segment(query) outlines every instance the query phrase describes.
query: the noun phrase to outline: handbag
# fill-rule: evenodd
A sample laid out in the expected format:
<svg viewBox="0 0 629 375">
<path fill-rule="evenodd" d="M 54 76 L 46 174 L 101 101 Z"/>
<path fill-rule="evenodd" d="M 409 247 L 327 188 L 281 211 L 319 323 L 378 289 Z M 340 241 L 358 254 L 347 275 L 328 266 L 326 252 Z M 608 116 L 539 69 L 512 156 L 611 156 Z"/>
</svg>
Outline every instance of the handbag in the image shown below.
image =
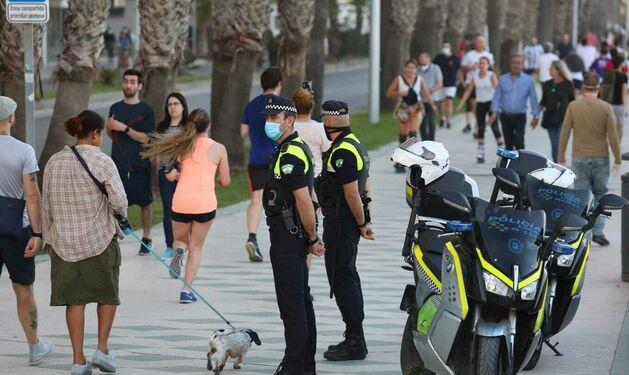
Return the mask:
<svg viewBox="0 0 629 375">
<path fill-rule="evenodd" d="M 20 238 L 23 236 L 23 216 L 26 205 L 26 201 L 22 199 L 11 198 L 9 197 L 0 196 L 0 235 Z"/>
<path fill-rule="evenodd" d="M 409 106 L 411 106 L 417 104 L 419 100 L 418 95 L 415 91 L 414 88 L 418 78 L 416 76 L 415 80 L 412 85 L 409 85 L 404 78 L 403 76 L 402 79 L 407 86 L 409 86 L 409 90 L 407 95 L 402 98 L 402 101 Z"/>
</svg>

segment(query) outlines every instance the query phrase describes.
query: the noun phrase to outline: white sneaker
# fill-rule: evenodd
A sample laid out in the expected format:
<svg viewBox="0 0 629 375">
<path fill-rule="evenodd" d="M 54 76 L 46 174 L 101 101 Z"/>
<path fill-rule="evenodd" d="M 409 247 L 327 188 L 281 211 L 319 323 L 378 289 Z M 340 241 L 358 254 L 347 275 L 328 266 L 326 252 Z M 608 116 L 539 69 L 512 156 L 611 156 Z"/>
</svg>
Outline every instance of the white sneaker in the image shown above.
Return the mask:
<svg viewBox="0 0 629 375">
<path fill-rule="evenodd" d="M 71 370 L 71 375 L 92 375 L 92 368 L 90 362 L 85 362 L 87 363 L 83 365 L 77 364 L 73 364 Z"/>
<path fill-rule="evenodd" d="M 34 366 L 38 365 L 53 352 L 54 346 L 51 342 L 42 338 L 38 338 L 38 342 L 33 345 L 29 345 L 29 353 L 28 360 L 30 365 Z"/>
<path fill-rule="evenodd" d="M 105 354 L 97 349 L 95 351 L 91 361 L 92 367 L 96 367 L 101 371 L 107 373 L 115 373 L 117 368 L 114 357 L 111 353 Z"/>
</svg>

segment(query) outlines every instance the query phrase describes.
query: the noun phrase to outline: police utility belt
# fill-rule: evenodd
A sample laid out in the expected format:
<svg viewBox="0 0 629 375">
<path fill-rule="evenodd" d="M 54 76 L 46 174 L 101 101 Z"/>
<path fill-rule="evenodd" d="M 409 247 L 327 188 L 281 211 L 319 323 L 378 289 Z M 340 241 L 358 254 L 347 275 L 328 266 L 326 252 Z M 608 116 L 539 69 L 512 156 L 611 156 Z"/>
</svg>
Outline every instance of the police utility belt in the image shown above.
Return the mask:
<svg viewBox="0 0 629 375">
<path fill-rule="evenodd" d="M 283 209 L 280 214 L 273 215 L 266 218 L 267 225 L 271 227 L 272 226 L 276 226 L 283 225 L 288 232 L 299 237 L 299 238 L 303 238 L 303 230 L 298 218 L 294 213 L 292 209 Z"/>
</svg>

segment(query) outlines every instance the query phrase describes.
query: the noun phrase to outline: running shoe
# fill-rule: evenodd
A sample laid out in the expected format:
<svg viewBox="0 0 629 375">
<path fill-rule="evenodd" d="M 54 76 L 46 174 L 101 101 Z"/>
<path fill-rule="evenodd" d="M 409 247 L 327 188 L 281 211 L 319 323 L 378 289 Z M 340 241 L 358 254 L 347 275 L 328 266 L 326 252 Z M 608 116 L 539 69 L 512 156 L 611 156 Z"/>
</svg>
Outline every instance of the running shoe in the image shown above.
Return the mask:
<svg viewBox="0 0 629 375">
<path fill-rule="evenodd" d="M 172 258 L 174 253 L 174 249 L 170 247 L 168 247 L 165 251 L 161 258 L 164 262 L 169 262 Z"/>
<path fill-rule="evenodd" d="M 29 349 L 28 360 L 30 365 L 34 366 L 38 365 L 52 353 L 54 349 L 54 345 L 49 341 L 41 338 L 40 337 L 35 345 L 29 345 Z"/>
<path fill-rule="evenodd" d="M 446 123 L 446 128 L 449 129 L 451 128 L 451 123 L 449 122 Z"/>
<path fill-rule="evenodd" d="M 108 373 L 115 373 L 117 368 L 114 356 L 110 353 L 106 354 L 97 349 L 95 351 L 91 361 L 92 367 L 98 368 L 101 372 Z"/>
<path fill-rule="evenodd" d="M 471 132 L 472 129 L 471 128 L 470 124 L 466 124 L 466 125 L 463 130 L 463 133 L 467 133 Z"/>
<path fill-rule="evenodd" d="M 185 252 L 183 248 L 177 248 L 171 260 L 170 265 L 171 270 L 169 270 L 170 276 L 172 279 L 176 279 L 180 276 Z"/>
<path fill-rule="evenodd" d="M 91 375 L 92 373 L 92 368 L 90 362 L 85 362 L 87 363 L 82 365 L 80 364 L 73 364 L 71 368 L 71 375 Z"/>
<path fill-rule="evenodd" d="M 443 128 L 444 126 L 445 121 L 442 119 L 439 124 L 439 128 Z"/>
<path fill-rule="evenodd" d="M 595 235 L 592 237 L 592 241 L 600 245 L 601 246 L 608 246 L 610 243 L 603 234 L 599 235 Z"/>
<path fill-rule="evenodd" d="M 193 303 L 197 301 L 197 297 L 192 293 L 188 291 L 182 290 L 180 294 L 180 304 L 188 304 Z"/>
<path fill-rule="evenodd" d="M 249 255 L 249 260 L 252 262 L 262 262 L 263 260 L 263 256 L 260 251 L 259 246 L 256 239 L 252 237 L 248 239 L 248 240 L 245 247 Z"/>
<path fill-rule="evenodd" d="M 138 254 L 139 256 L 149 255 L 150 253 L 149 249 L 153 250 L 152 249 L 152 240 L 148 238 L 142 238 L 140 248 Z M 148 250 L 147 248 L 148 246 Z"/>
</svg>

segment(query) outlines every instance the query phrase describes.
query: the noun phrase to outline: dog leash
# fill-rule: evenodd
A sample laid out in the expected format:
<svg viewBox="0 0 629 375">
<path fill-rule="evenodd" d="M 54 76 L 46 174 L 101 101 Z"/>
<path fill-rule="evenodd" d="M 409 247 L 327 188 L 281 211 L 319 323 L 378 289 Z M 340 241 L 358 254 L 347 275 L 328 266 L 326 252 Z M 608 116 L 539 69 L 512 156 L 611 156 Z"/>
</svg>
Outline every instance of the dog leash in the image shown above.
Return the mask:
<svg viewBox="0 0 629 375">
<path fill-rule="evenodd" d="M 192 292 L 207 306 L 217 315 L 233 330 L 235 330 L 235 328 L 230 321 L 229 321 L 215 308 L 193 287 L 183 278 L 176 272 L 152 250 L 152 248 L 148 246 L 134 233 L 130 227 L 127 227 L 122 229 L 126 235 L 130 235 L 136 239 L 144 248 L 148 250 L 150 254 L 170 271 L 172 275 L 176 275 L 179 280 Z"/>
</svg>

